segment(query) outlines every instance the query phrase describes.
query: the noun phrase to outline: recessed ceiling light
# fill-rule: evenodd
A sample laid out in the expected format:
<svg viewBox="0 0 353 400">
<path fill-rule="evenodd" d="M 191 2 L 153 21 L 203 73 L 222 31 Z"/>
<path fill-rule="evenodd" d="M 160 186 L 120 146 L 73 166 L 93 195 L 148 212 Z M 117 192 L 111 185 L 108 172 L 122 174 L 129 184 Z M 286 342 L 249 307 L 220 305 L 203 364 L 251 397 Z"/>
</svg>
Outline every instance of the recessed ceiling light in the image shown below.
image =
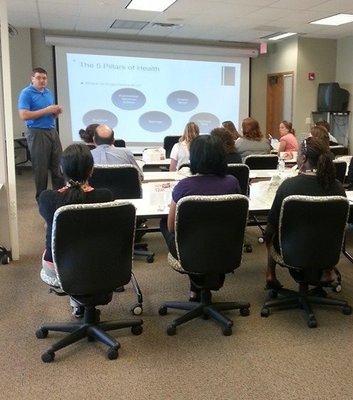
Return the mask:
<svg viewBox="0 0 353 400">
<path fill-rule="evenodd" d="M 286 33 L 278 34 L 278 35 L 268 38 L 268 40 L 272 40 L 274 41 L 286 38 L 297 34 L 297 33 L 292 32 L 288 32 Z"/>
<path fill-rule="evenodd" d="M 152 0 L 154 1 L 148 0 L 131 0 L 129 4 L 126 7 L 126 9 L 130 9 L 147 11 L 151 11 L 160 12 L 164 11 L 173 4 L 176 0 Z"/>
<path fill-rule="evenodd" d="M 333 26 L 337 26 L 348 23 L 353 22 L 353 15 L 351 14 L 338 14 L 333 16 L 314 21 L 310 22 L 310 24 L 326 25 Z"/>
</svg>

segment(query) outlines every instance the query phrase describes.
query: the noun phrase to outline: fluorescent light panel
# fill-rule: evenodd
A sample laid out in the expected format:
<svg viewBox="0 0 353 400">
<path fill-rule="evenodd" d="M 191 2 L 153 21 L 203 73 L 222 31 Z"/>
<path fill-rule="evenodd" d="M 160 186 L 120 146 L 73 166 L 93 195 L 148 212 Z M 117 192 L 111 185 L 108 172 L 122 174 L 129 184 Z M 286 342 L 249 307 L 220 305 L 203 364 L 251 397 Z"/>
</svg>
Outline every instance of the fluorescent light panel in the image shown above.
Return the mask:
<svg viewBox="0 0 353 400">
<path fill-rule="evenodd" d="M 286 38 L 297 34 L 297 33 L 292 32 L 288 32 L 286 33 L 280 34 L 272 37 L 267 40 L 272 40 L 274 41 Z"/>
<path fill-rule="evenodd" d="M 314 21 L 310 22 L 310 24 L 324 25 L 333 26 L 337 26 L 348 23 L 353 22 L 353 15 L 351 14 L 338 14 L 333 16 Z"/>
<path fill-rule="evenodd" d="M 126 8 L 129 9 L 148 11 L 151 11 L 160 12 L 164 11 L 173 4 L 176 0 L 131 0 L 129 4 L 128 4 Z"/>
</svg>

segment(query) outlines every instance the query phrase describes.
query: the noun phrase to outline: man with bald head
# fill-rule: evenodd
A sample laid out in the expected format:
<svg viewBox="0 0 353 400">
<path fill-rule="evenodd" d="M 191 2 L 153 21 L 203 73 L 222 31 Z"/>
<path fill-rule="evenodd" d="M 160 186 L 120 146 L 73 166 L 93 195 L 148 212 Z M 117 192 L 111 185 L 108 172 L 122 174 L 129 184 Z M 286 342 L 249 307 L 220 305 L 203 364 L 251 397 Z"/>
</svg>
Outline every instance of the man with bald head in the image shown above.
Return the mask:
<svg viewBox="0 0 353 400">
<path fill-rule="evenodd" d="M 143 176 L 142 172 L 137 163 L 133 155 L 130 151 L 125 148 L 117 147 L 114 146 L 114 132 L 109 126 L 105 125 L 99 125 L 96 129 L 94 135 L 94 141 L 96 148 L 91 151 L 94 161 L 94 165 L 109 165 L 126 164 L 130 164 L 137 167 L 140 172 L 140 176 Z"/>
</svg>

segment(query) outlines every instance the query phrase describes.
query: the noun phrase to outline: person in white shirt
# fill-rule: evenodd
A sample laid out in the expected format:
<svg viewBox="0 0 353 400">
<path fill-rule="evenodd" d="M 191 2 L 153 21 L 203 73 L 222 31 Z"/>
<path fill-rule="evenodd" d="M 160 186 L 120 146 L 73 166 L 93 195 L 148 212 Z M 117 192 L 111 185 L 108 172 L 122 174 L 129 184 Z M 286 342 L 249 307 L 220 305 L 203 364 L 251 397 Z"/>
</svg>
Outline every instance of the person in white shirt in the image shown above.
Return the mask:
<svg viewBox="0 0 353 400">
<path fill-rule="evenodd" d="M 189 122 L 185 127 L 184 132 L 178 143 L 173 146 L 170 156 L 171 159 L 169 171 L 174 171 L 178 170 L 181 165 L 190 163 L 190 156 L 189 151 L 190 145 L 193 139 L 199 135 L 199 129 L 198 125 L 193 122 Z"/>
</svg>

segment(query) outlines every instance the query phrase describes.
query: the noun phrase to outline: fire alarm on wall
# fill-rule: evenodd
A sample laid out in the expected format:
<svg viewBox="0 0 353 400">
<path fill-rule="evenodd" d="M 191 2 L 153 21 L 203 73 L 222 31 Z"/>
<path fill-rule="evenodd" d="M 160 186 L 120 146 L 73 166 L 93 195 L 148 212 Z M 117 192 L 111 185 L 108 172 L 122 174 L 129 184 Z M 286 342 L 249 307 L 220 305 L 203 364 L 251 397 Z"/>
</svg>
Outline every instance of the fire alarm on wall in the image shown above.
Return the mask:
<svg viewBox="0 0 353 400">
<path fill-rule="evenodd" d="M 315 73 L 313 72 L 309 72 L 308 75 L 308 80 L 312 80 L 311 81 L 315 80 Z"/>
</svg>

